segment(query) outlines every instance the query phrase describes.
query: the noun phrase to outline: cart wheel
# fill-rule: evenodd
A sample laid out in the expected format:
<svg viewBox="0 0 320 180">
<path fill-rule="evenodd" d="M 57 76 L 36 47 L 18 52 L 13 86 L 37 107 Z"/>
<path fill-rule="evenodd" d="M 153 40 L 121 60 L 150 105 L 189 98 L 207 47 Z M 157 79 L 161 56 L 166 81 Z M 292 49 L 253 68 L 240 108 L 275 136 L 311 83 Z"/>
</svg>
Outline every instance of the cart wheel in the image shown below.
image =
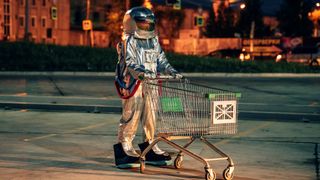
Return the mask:
<svg viewBox="0 0 320 180">
<path fill-rule="evenodd" d="M 180 155 L 177 155 L 176 159 L 174 161 L 174 166 L 176 169 L 180 169 L 182 167 L 183 157 L 183 156 L 179 154 Z"/>
<path fill-rule="evenodd" d="M 206 180 L 215 180 L 216 178 L 216 173 L 211 169 L 206 169 L 205 172 L 205 176 Z"/>
<path fill-rule="evenodd" d="M 232 180 L 234 176 L 234 167 L 227 167 L 223 172 L 223 178 L 226 180 Z"/>
<path fill-rule="evenodd" d="M 145 169 L 145 164 L 144 160 L 140 160 L 140 173 L 143 173 Z"/>
</svg>

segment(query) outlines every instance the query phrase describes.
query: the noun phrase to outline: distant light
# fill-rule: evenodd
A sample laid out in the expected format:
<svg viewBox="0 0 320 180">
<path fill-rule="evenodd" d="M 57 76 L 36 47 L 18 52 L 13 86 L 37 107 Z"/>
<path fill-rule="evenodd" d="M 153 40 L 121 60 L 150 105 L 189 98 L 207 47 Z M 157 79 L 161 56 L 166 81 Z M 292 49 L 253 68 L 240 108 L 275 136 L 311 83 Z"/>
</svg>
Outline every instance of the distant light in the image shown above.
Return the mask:
<svg viewBox="0 0 320 180">
<path fill-rule="evenodd" d="M 282 58 L 282 55 L 280 54 L 279 53 L 276 57 L 276 62 L 280 62 Z"/>
<path fill-rule="evenodd" d="M 245 9 L 246 8 L 246 4 L 242 3 L 240 6 L 240 9 Z M 319 5 L 320 5 L 320 4 L 319 3 Z"/>
<path fill-rule="evenodd" d="M 152 9 L 153 8 L 152 4 L 150 0 L 144 0 L 143 6 L 149 9 Z"/>
<path fill-rule="evenodd" d="M 315 4 L 317 5 L 315 6 L 320 7 L 320 3 L 319 2 Z"/>
<path fill-rule="evenodd" d="M 18 93 L 14 95 L 19 96 L 21 97 L 22 96 L 27 96 L 28 94 L 24 92 L 22 93 Z"/>
</svg>

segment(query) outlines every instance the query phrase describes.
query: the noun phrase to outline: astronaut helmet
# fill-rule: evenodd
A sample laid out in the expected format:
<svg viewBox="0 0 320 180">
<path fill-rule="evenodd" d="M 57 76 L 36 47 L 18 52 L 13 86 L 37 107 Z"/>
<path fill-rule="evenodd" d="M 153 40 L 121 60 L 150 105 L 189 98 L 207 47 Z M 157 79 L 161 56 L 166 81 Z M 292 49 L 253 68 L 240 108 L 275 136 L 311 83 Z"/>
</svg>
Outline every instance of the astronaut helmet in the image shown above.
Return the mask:
<svg viewBox="0 0 320 180">
<path fill-rule="evenodd" d="M 155 37 L 155 17 L 153 13 L 150 9 L 143 7 L 134 7 L 126 12 L 126 13 L 123 20 L 123 26 L 125 34 L 133 34 L 136 38 L 146 39 Z"/>
</svg>

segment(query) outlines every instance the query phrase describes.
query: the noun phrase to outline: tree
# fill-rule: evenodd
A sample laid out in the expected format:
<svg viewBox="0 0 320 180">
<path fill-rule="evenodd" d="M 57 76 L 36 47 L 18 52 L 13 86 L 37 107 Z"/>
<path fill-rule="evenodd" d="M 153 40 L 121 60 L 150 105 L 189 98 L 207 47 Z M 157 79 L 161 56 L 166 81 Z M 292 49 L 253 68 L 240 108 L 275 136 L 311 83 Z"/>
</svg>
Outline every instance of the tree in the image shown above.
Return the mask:
<svg viewBox="0 0 320 180">
<path fill-rule="evenodd" d="M 225 3 L 221 3 L 219 7 L 218 13 L 217 28 L 216 33 L 215 31 L 216 36 L 221 37 L 230 37 L 234 36 L 234 29 L 235 31 L 234 22 L 234 15 L 233 11 L 230 7 L 226 7 Z"/>
<path fill-rule="evenodd" d="M 155 13 L 158 31 L 162 37 L 166 37 L 167 38 L 172 39 L 178 36 L 179 32 L 180 27 L 181 28 L 185 15 L 183 11 L 178 10 L 174 10 L 171 8 L 167 7 L 161 8 L 160 7 L 154 10 Z"/>
<path fill-rule="evenodd" d="M 229 7 L 226 7 L 225 3 L 220 3 L 217 13 L 217 20 L 213 10 L 209 12 L 209 18 L 207 22 L 206 30 L 205 35 L 208 37 L 230 37 L 234 36 L 235 30 L 235 25 L 234 20 L 235 22 L 234 14 L 233 10 Z"/>
<path fill-rule="evenodd" d="M 209 16 L 207 21 L 205 30 L 204 35 L 210 38 L 213 37 L 214 37 L 216 28 L 215 15 L 213 8 L 214 7 L 212 7 L 209 13 Z"/>
<path fill-rule="evenodd" d="M 115 47 L 116 43 L 117 43 L 121 40 L 122 32 L 123 32 L 122 27 L 122 22 L 125 12 L 125 1 L 114 1 L 111 6 L 109 11 L 107 12 L 106 13 L 106 31 L 110 33 L 110 37 L 109 35 L 110 40 L 109 47 Z"/>
<path fill-rule="evenodd" d="M 289 36 L 294 37 L 298 36 L 309 37 L 312 35 L 313 24 L 311 20 L 309 20 L 308 15 L 309 12 L 311 12 L 311 8 L 308 3 L 305 2 L 305 0 L 284 0 L 283 4 L 281 6 L 280 10 L 277 15 L 279 22 L 279 26 L 281 33 L 285 36 Z"/>
<path fill-rule="evenodd" d="M 140 6 L 144 5 L 143 4 L 144 0 L 130 0 L 130 8 Z"/>
<path fill-rule="evenodd" d="M 251 25 L 254 21 L 255 24 L 255 26 L 254 33 L 255 37 L 261 37 L 265 36 L 265 29 L 266 29 L 263 23 L 261 7 L 261 1 L 259 0 L 245 0 L 246 8 L 241 11 L 239 21 L 237 27 L 238 33 L 239 31 L 242 35 L 242 37 L 250 38 Z"/>
</svg>

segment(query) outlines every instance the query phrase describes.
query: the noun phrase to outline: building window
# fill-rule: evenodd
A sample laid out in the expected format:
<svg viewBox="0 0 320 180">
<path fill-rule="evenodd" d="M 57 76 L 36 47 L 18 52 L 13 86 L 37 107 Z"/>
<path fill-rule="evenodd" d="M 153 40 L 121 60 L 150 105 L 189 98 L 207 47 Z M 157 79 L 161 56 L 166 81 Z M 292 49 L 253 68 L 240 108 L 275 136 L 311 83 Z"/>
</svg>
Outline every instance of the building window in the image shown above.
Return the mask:
<svg viewBox="0 0 320 180">
<path fill-rule="evenodd" d="M 10 0 L 4 0 L 3 7 L 4 8 L 3 12 L 3 16 L 4 22 L 3 21 L 4 36 L 8 38 L 9 38 L 11 33 L 10 34 L 11 30 L 11 24 L 10 7 Z"/>
<path fill-rule="evenodd" d="M 36 27 L 36 17 L 31 17 L 31 25 L 32 27 Z"/>
<path fill-rule="evenodd" d="M 48 28 L 47 31 L 47 38 L 52 38 L 52 28 Z"/>
<path fill-rule="evenodd" d="M 45 28 L 46 26 L 46 18 L 43 17 L 41 20 L 41 26 Z"/>
<path fill-rule="evenodd" d="M 32 5 L 35 6 L 36 4 L 36 0 L 32 0 Z"/>
<path fill-rule="evenodd" d="M 7 12 L 9 15 L 10 11 L 10 4 L 9 3 L 5 3 L 4 6 L 4 11 L 5 15 Z"/>
<path fill-rule="evenodd" d="M 24 21 L 25 23 L 24 17 L 20 16 L 22 17 L 19 17 L 19 25 L 20 27 L 24 27 Z"/>
<path fill-rule="evenodd" d="M 42 0 L 42 5 L 45 6 L 46 6 L 46 0 Z"/>
</svg>

